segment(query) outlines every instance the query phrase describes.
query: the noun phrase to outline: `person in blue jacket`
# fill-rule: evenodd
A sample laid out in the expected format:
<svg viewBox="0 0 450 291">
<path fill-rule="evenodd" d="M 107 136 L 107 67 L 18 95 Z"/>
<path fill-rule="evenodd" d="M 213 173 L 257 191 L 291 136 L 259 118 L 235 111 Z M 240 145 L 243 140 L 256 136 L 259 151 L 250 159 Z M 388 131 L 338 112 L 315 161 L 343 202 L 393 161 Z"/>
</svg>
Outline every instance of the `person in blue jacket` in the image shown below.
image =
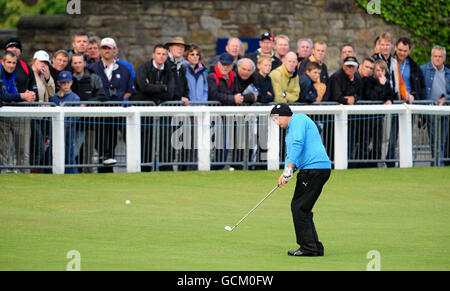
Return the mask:
<svg viewBox="0 0 450 291">
<path fill-rule="evenodd" d="M 285 161 L 285 168 L 277 183 L 280 187 L 286 184 L 292 177 L 295 170 L 299 169 L 295 190 L 291 204 L 291 208 L 296 236 L 297 242 L 301 247 L 296 250 L 287 251 L 289 256 L 324 256 L 324 249 L 322 243 L 318 240 L 318 236 L 313 221 L 313 216 L 312 209 L 331 173 L 331 162 L 327 155 L 316 124 L 307 116 L 303 114 L 293 114 L 289 106 L 285 103 L 281 103 L 274 106 L 271 111 L 272 120 L 282 128 L 288 129 L 285 138 L 287 153 Z"/>
<path fill-rule="evenodd" d="M 186 52 L 184 65 L 186 69 L 186 76 L 188 87 L 189 96 L 189 100 L 192 101 L 204 102 L 208 101 L 208 86 L 207 77 L 208 71 L 206 67 L 201 63 L 202 55 L 201 50 L 199 46 L 192 44 Z"/>
<path fill-rule="evenodd" d="M 421 66 L 425 81 L 425 100 L 432 100 L 437 105 L 442 105 L 444 101 L 449 102 L 450 98 L 450 68 L 445 65 L 446 57 L 446 48 L 435 44 L 431 51 L 431 61 Z M 432 155 L 436 159 L 432 164 L 437 165 L 444 166 L 446 162 L 441 161 L 437 162 L 444 157 L 448 157 L 450 152 L 450 142 L 448 138 L 449 132 L 449 116 L 443 115 L 440 118 L 440 128 L 436 129 L 437 120 L 435 116 L 428 116 L 426 123 L 428 130 Z M 435 153 L 435 143 L 437 139 L 436 132 L 440 132 L 440 145 L 437 147 L 439 152 Z"/>
</svg>

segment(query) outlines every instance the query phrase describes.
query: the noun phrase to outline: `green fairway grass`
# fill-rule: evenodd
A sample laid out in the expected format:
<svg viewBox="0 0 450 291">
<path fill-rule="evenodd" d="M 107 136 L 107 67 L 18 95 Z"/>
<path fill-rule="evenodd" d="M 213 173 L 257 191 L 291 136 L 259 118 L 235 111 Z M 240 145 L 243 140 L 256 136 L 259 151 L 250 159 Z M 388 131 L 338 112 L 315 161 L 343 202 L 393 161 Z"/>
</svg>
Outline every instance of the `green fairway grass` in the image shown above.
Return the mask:
<svg viewBox="0 0 450 291">
<path fill-rule="evenodd" d="M 333 170 L 331 176 L 313 210 L 317 231 L 325 249 L 325 257 L 288 257 L 286 251 L 297 248 L 290 210 L 290 201 L 294 192 L 295 178 L 282 188 L 278 189 L 232 232 L 224 231 L 224 225 L 233 226 L 268 193 L 274 188 L 281 171 L 254 171 L 162 172 L 127 174 L 32 175 L 18 174 L 0 175 L 0 270 L 65 270 L 71 259 L 65 256 L 73 249 L 79 252 L 81 270 L 191 270 L 199 271 L 224 270 L 365 270 L 371 259 L 366 254 L 374 249 L 380 253 L 380 270 L 450 270 L 450 167 L 437 168 Z"/>
</svg>

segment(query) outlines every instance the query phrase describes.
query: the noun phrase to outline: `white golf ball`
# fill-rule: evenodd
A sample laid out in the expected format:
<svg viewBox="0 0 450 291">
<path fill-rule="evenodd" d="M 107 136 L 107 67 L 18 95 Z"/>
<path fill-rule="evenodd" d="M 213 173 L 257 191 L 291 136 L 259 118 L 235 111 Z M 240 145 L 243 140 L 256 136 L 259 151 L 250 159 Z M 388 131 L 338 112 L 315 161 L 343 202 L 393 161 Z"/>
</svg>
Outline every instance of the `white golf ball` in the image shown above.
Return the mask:
<svg viewBox="0 0 450 291">
<path fill-rule="evenodd" d="M 126 200 L 125 203 L 128 205 L 131 203 L 130 200 Z"/>
<path fill-rule="evenodd" d="M 234 171 L 235 170 L 232 166 L 231 168 L 230 166 L 229 171 Z"/>
</svg>

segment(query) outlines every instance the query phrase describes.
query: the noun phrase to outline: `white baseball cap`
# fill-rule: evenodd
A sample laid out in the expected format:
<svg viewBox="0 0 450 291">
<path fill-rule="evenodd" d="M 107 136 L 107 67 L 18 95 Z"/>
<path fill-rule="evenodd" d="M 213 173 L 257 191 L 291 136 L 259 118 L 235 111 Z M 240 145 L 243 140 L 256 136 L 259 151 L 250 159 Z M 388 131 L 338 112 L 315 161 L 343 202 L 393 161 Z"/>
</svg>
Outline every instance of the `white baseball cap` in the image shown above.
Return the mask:
<svg viewBox="0 0 450 291">
<path fill-rule="evenodd" d="M 40 61 L 44 61 L 49 63 L 50 64 L 51 64 L 50 55 L 49 57 L 48 53 L 42 50 L 40 50 L 34 53 L 33 59 L 38 59 Z"/>
<path fill-rule="evenodd" d="M 115 43 L 114 39 L 107 37 L 109 38 L 104 38 L 101 40 L 100 47 L 105 46 L 112 48 L 116 48 L 117 47 L 116 45 L 116 41 Z"/>
</svg>

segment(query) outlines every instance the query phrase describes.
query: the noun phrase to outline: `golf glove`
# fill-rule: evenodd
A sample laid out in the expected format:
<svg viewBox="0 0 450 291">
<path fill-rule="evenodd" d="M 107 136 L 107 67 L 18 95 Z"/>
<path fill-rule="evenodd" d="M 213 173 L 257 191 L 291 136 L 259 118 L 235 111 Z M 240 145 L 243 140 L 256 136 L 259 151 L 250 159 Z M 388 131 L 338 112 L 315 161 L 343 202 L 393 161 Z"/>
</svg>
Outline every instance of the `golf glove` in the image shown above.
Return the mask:
<svg viewBox="0 0 450 291">
<path fill-rule="evenodd" d="M 284 169 L 283 174 L 283 178 L 287 181 L 288 181 L 292 178 L 293 174 L 293 169 L 290 167 L 288 167 Z"/>
</svg>

